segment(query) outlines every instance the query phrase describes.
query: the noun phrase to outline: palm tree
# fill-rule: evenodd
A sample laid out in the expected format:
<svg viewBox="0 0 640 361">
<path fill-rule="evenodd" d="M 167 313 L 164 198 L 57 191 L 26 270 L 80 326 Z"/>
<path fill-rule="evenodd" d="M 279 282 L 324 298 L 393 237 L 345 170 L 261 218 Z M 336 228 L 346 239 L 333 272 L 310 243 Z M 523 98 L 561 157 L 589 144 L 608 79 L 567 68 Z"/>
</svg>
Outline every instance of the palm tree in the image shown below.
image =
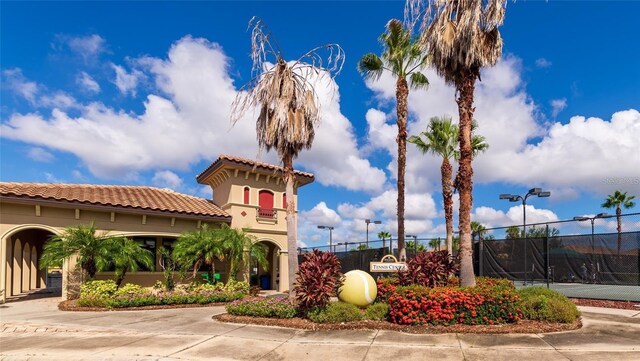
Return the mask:
<svg viewBox="0 0 640 361">
<path fill-rule="evenodd" d="M 446 231 L 446 239 L 447 251 L 452 255 L 453 221 L 453 186 L 451 158 L 458 159 L 459 152 L 457 150 L 459 129 L 457 125 L 453 124 L 451 117 L 443 116 L 442 118 L 438 117 L 431 118 L 427 131 L 417 136 L 411 136 L 408 140 L 409 143 L 414 143 L 423 154 L 430 153 L 442 157 L 441 170 L 441 174 L 443 201 L 445 213 Z M 479 135 L 473 135 L 472 140 L 472 147 L 474 156 L 480 152 L 485 151 L 488 147 L 484 137 Z M 420 136 L 424 136 L 423 140 Z"/>
<path fill-rule="evenodd" d="M 622 213 L 621 207 L 627 209 L 631 208 L 635 206 L 635 202 L 633 202 L 634 196 L 627 196 L 627 192 L 623 192 L 616 190 L 613 195 L 608 195 L 605 201 L 601 206 L 604 208 L 616 208 L 617 228 L 618 235 L 617 244 L 617 255 L 620 256 L 621 249 L 622 227 L 621 215 Z"/>
<path fill-rule="evenodd" d="M 484 239 L 484 235 L 485 235 L 487 231 L 486 227 L 482 224 L 476 221 L 472 221 L 471 223 L 471 227 L 472 235 L 477 235 L 479 239 Z"/>
<path fill-rule="evenodd" d="M 406 245 L 407 249 L 413 249 L 416 254 L 421 252 L 425 251 L 425 246 L 415 240 L 408 240 L 407 242 L 406 240 Z"/>
<path fill-rule="evenodd" d="M 90 279 L 94 278 L 97 271 L 102 270 L 102 265 L 105 264 L 109 256 L 108 247 L 109 242 L 112 238 L 105 232 L 98 235 L 94 221 L 89 224 L 67 227 L 62 234 L 53 236 L 44 244 L 43 252 L 39 264 L 39 268 L 43 269 L 53 265 L 59 265 L 74 255 L 77 255 L 77 261 L 83 271 L 85 271 Z"/>
<path fill-rule="evenodd" d="M 229 262 L 230 277 L 235 277 L 237 281 L 238 271 L 247 269 L 251 258 L 255 259 L 258 265 L 266 271 L 268 264 L 267 255 L 268 251 L 265 245 L 257 243 L 255 237 L 248 235 L 244 229 L 238 229 L 232 228 L 225 224 L 223 224 L 220 229 L 214 230 L 215 237 L 221 241 L 224 255 Z"/>
<path fill-rule="evenodd" d="M 251 55 L 253 63 L 253 78 L 244 85 L 232 105 L 231 117 L 234 123 L 244 116 L 247 110 L 259 108 L 260 112 L 256 122 L 256 132 L 259 148 L 268 150 L 275 149 L 283 165 L 283 174 L 287 203 L 286 211 L 289 282 L 289 298 L 295 299 L 294 284 L 298 268 L 296 215 L 294 197 L 294 187 L 295 179 L 293 161 L 303 149 L 310 149 L 314 138 L 314 127 L 320 119 L 319 101 L 310 77 L 319 80 L 327 76 L 332 79 L 341 71 L 344 61 L 344 52 L 338 44 L 328 44 L 311 50 L 292 63 L 286 63 L 282 53 L 261 19 L 254 17 L 249 24 L 252 28 L 251 39 L 252 46 Z M 322 49 L 330 52 L 325 66 L 323 63 Z M 269 68 L 268 61 L 272 61 L 274 65 Z"/>
<path fill-rule="evenodd" d="M 125 237 L 114 238 L 108 241 L 107 247 L 110 257 L 103 261 L 106 263 L 100 265 L 102 270 L 114 265 L 115 270 L 114 274 L 117 287 L 121 286 L 125 276 L 128 271 L 134 272 L 140 269 L 142 265 L 146 269 L 154 269 L 154 257 L 150 250 L 145 249 L 137 242 Z"/>
<path fill-rule="evenodd" d="M 434 238 L 429 241 L 429 247 L 430 245 L 435 252 L 440 246 L 441 242 L 441 241 L 439 238 Z"/>
<path fill-rule="evenodd" d="M 458 1 L 426 0 L 407 0 L 407 13 L 412 17 L 420 17 L 423 21 L 420 42 L 428 50 L 431 61 L 437 73 L 444 78 L 446 82 L 455 86 L 459 111 L 459 133 L 460 155 L 458 171 L 454 183 L 460 194 L 459 226 L 460 236 L 460 276 L 461 286 L 475 286 L 475 278 L 473 273 L 470 218 L 472 206 L 473 171 L 471 162 L 473 158 L 471 128 L 474 110 L 473 104 L 475 83 L 480 77 L 480 72 L 483 67 L 494 66 L 501 56 L 502 48 L 502 41 L 498 28 L 503 22 L 505 13 L 506 0 L 480 0 Z"/>
<path fill-rule="evenodd" d="M 210 266 L 210 279 L 214 279 L 215 273 L 215 260 L 224 260 L 223 243 L 217 236 L 214 231 L 207 224 L 203 224 L 199 229 L 185 232 L 180 235 L 174 244 L 173 252 L 172 254 L 176 262 L 184 269 L 192 268 L 192 277 L 195 277 L 199 268 L 204 264 Z"/>
<path fill-rule="evenodd" d="M 382 240 L 383 242 L 383 248 L 386 248 L 386 239 L 391 239 L 391 235 L 389 232 L 385 231 L 382 231 L 378 233 L 378 238 Z"/>
<path fill-rule="evenodd" d="M 407 130 L 408 106 L 407 101 L 409 93 L 409 86 L 415 89 L 428 87 L 428 78 L 420 70 L 426 65 L 427 59 L 416 39 L 412 38 L 410 31 L 405 28 L 399 20 L 393 19 L 386 24 L 387 31 L 380 36 L 380 41 L 385 49 L 380 57 L 373 53 L 367 53 L 359 60 L 358 69 L 365 79 L 379 79 L 385 70 L 391 72 L 396 79 L 397 124 L 398 130 L 397 142 L 398 146 L 397 203 L 398 239 L 399 256 L 401 260 L 406 260 L 405 232 L 404 227 L 406 150 Z"/>
</svg>

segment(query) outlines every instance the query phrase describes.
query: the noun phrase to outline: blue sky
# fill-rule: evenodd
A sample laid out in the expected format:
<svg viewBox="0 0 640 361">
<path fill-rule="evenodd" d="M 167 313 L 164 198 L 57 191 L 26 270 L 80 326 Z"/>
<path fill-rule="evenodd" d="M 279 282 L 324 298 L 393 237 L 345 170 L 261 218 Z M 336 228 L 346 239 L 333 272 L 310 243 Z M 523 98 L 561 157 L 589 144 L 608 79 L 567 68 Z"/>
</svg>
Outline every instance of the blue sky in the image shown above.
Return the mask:
<svg viewBox="0 0 640 361">
<path fill-rule="evenodd" d="M 308 2 L 243 2 L 2 2 L 1 20 L 0 180 L 17 181 L 154 185 L 206 197 L 210 195 L 193 178 L 222 152 L 255 158 L 257 152 L 251 115 L 230 129 L 228 110 L 237 90 L 250 76 L 248 20 L 254 15 L 263 18 L 290 61 L 318 44 L 340 43 L 347 57 L 343 71 L 335 80 L 336 95 L 323 97 L 323 117 L 313 149 L 300 157 L 297 167 L 316 173 L 317 182 L 300 190 L 300 238 L 307 245 L 321 245 L 327 236 L 316 229 L 317 224 L 335 225 L 334 240 L 363 240 L 365 218 L 381 219 L 383 224 L 370 231 L 395 230 L 395 134 L 393 78 L 385 76 L 375 83 L 366 83 L 356 71 L 356 60 L 366 52 L 381 52 L 377 39 L 390 17 L 402 18 L 403 1 Z M 640 2 L 535 2 L 508 2 L 505 24 L 501 29 L 505 44 L 501 63 L 484 72 L 476 97 L 478 132 L 487 136 L 491 148 L 475 161 L 474 218 L 490 227 L 520 223 L 522 209 L 497 198 L 499 193 L 524 193 L 536 185 L 552 191 L 550 199 L 533 199 L 526 213 L 531 221 L 567 219 L 577 215 L 598 213 L 604 196 L 617 188 L 640 196 L 640 86 L 637 16 Z M 444 235 L 438 159 L 409 149 L 407 232 L 424 237 Z M 411 93 L 409 133 L 423 131 L 432 115 L 457 115 L 453 90 L 427 68 L 431 88 Z M 277 161 L 269 153 L 262 160 Z"/>
</svg>

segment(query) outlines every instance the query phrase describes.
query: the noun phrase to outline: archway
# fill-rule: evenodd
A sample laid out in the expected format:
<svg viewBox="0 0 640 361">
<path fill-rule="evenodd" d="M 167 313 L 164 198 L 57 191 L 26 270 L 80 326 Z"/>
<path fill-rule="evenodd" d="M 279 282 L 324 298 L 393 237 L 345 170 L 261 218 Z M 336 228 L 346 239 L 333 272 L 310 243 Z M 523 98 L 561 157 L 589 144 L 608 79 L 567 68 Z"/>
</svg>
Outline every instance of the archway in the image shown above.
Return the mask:
<svg viewBox="0 0 640 361">
<path fill-rule="evenodd" d="M 60 271 L 53 273 L 51 278 L 47 277 L 47 270 L 39 270 L 39 258 L 42 252 L 44 244 L 55 233 L 47 227 L 31 226 L 21 226 L 9 232 L 2 237 L 2 241 L 5 242 L 6 249 L 5 270 L 5 296 L 9 298 L 17 297 L 21 298 L 34 292 L 49 288 L 45 293 L 51 296 L 59 296 L 61 289 L 61 279 L 62 275 Z"/>
<path fill-rule="evenodd" d="M 258 286 L 263 290 L 280 290 L 280 276 L 279 278 L 280 265 L 279 258 L 280 248 L 273 240 L 261 240 L 256 243 L 267 246 L 267 259 L 269 263 L 266 270 L 259 266 L 258 266 L 256 261 L 252 256 L 250 267 L 250 282 L 252 286 Z"/>
</svg>

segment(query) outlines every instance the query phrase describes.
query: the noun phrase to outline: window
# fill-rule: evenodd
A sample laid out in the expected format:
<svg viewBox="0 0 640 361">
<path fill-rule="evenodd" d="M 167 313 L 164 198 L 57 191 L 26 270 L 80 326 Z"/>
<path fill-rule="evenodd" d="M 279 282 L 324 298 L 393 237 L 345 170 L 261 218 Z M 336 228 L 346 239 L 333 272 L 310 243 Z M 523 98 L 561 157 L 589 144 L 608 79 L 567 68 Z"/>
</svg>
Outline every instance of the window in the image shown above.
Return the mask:
<svg viewBox="0 0 640 361">
<path fill-rule="evenodd" d="M 134 240 L 139 243 L 141 247 L 151 252 L 153 256 L 153 266 L 151 269 L 147 268 L 140 264 L 140 269 L 137 271 L 146 272 L 151 272 L 155 271 L 156 257 L 157 259 L 156 248 L 156 237 L 135 237 Z"/>
<path fill-rule="evenodd" d="M 250 201 L 249 195 L 250 197 L 250 191 L 249 187 L 245 187 L 244 190 L 244 204 L 249 204 L 249 199 Z"/>
<path fill-rule="evenodd" d="M 284 209 L 285 208 L 286 210 L 287 206 L 287 202 L 286 193 L 283 193 L 282 200 L 282 204 Z"/>
<path fill-rule="evenodd" d="M 259 201 L 258 218 L 267 218 L 269 219 L 276 218 L 276 214 L 273 209 L 274 205 L 274 195 L 271 191 L 265 190 L 261 190 L 259 193 Z"/>
</svg>

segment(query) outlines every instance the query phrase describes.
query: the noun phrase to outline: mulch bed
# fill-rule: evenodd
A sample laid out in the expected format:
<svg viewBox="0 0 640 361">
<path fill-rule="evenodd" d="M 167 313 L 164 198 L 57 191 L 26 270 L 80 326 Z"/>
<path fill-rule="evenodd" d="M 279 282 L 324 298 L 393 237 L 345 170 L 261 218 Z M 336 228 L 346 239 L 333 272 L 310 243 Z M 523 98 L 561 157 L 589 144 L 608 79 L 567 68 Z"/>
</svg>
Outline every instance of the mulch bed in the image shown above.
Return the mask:
<svg viewBox="0 0 640 361">
<path fill-rule="evenodd" d="M 94 312 L 117 311 L 129 311 L 152 310 L 168 309 L 191 308 L 209 307 L 218 306 L 223 306 L 227 304 L 226 302 L 222 303 L 198 304 L 185 304 L 163 305 L 143 306 L 139 307 L 119 308 L 86 307 L 77 305 L 77 300 L 66 300 L 68 301 L 63 301 L 58 304 L 58 309 L 62 311 L 90 311 Z"/>
<path fill-rule="evenodd" d="M 565 331 L 579 329 L 582 325 L 580 319 L 570 324 L 553 323 L 524 320 L 512 324 L 492 325 L 477 325 L 473 326 L 467 325 L 437 326 L 417 326 L 399 325 L 383 321 L 364 321 L 335 324 L 318 324 L 302 318 L 282 319 L 261 318 L 246 316 L 237 316 L 226 314 L 213 316 L 213 319 L 222 322 L 284 327 L 311 330 L 388 330 L 416 334 L 472 333 L 477 334 L 535 333 L 543 333 Z"/>
<path fill-rule="evenodd" d="M 619 301 L 605 300 L 594 299 L 574 298 L 570 298 L 576 305 L 580 306 L 599 307 L 610 308 L 623 309 L 636 310 L 640 312 L 640 302 Z"/>
</svg>

